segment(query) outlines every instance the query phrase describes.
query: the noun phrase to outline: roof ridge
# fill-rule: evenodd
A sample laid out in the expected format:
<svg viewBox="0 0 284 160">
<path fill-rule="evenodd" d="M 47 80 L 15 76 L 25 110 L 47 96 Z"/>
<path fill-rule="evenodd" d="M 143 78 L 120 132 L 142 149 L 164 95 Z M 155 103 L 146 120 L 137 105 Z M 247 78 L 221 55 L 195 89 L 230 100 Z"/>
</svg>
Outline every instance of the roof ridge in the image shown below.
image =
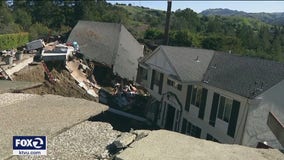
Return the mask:
<svg viewBox="0 0 284 160">
<path fill-rule="evenodd" d="M 210 67 L 211 67 L 213 62 L 212 62 L 214 58 L 215 57 L 217 52 L 215 50 L 211 50 L 213 51 L 213 55 L 209 63 L 208 64 L 208 65 L 205 72 L 203 74 L 201 83 L 202 82 L 207 81 L 209 79 L 209 75 L 207 80 L 205 79 L 205 75 L 207 75 L 207 71 L 208 72 Z"/>
<path fill-rule="evenodd" d="M 156 49 L 149 54 L 143 57 L 140 61 L 140 62 L 144 62 L 154 55 L 157 51 L 158 52 L 161 47 L 162 46 L 158 46 Z"/>
<path fill-rule="evenodd" d="M 218 51 L 212 50 L 215 52 L 213 53 L 219 54 L 223 54 L 227 56 L 231 56 L 239 58 L 245 58 L 249 59 L 258 60 L 269 62 L 281 64 L 284 64 L 283 62 L 273 60 L 261 58 L 262 57 L 257 57 L 245 55 L 238 54 L 225 52 L 223 51 Z"/>
<path fill-rule="evenodd" d="M 176 74 L 180 81 L 181 79 L 182 81 L 181 77 L 177 71 L 176 67 L 172 64 L 172 62 L 167 55 L 165 49 L 164 51 L 163 47 L 161 47 L 162 50 L 164 55 L 165 55 L 166 58 L 170 66 L 172 67 Z"/>
</svg>

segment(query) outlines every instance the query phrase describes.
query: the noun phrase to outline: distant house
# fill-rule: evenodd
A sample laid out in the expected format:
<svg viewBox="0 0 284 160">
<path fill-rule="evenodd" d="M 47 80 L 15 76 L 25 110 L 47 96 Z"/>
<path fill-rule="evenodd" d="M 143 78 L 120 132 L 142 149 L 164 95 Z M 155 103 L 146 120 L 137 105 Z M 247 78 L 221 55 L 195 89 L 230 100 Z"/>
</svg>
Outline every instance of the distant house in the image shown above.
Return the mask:
<svg viewBox="0 0 284 160">
<path fill-rule="evenodd" d="M 271 147 L 283 149 L 284 132 L 284 64 L 272 61 L 217 52 L 210 50 L 181 47 L 159 46 L 151 55 L 142 59 L 139 63 L 137 82 L 148 90 L 153 98 L 149 103 L 147 117 L 159 126 L 166 129 L 175 131 L 205 139 L 216 141 L 223 143 L 236 143 L 255 147 L 260 142 L 266 141 Z"/>
<path fill-rule="evenodd" d="M 80 51 L 86 58 L 100 63 L 112 68 L 114 73 L 117 73 L 120 77 L 125 78 L 129 80 L 135 80 L 137 75 L 138 63 L 138 59 L 143 56 L 143 45 L 140 45 L 137 41 L 127 30 L 122 24 L 110 23 L 101 22 L 85 21 L 79 21 L 70 34 L 68 40 L 69 42 L 76 41 L 80 46 Z"/>
</svg>

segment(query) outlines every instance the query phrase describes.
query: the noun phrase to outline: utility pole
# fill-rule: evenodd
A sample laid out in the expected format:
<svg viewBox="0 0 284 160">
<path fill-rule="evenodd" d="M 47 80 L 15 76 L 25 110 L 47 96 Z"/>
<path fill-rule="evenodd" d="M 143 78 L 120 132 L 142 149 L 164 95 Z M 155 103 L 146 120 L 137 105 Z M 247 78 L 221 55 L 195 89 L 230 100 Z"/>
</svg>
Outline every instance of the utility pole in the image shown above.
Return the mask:
<svg viewBox="0 0 284 160">
<path fill-rule="evenodd" d="M 164 39 L 165 37 L 164 42 L 165 40 L 164 44 L 167 45 L 168 45 L 169 41 L 169 30 L 170 18 L 171 12 L 172 0 L 168 0 L 167 10 L 166 17 L 166 22 L 165 26 Z"/>
</svg>

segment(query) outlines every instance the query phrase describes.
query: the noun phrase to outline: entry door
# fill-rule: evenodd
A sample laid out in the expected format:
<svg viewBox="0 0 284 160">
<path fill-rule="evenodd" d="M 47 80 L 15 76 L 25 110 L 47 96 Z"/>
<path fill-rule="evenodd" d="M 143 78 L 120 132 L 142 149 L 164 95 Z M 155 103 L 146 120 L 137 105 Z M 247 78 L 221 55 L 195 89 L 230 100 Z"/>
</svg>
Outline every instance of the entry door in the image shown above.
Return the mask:
<svg viewBox="0 0 284 160">
<path fill-rule="evenodd" d="M 175 110 L 176 110 L 173 106 L 169 105 L 167 107 L 167 113 L 166 120 L 165 129 L 169 130 L 173 130 L 174 119 L 175 115 Z"/>
</svg>

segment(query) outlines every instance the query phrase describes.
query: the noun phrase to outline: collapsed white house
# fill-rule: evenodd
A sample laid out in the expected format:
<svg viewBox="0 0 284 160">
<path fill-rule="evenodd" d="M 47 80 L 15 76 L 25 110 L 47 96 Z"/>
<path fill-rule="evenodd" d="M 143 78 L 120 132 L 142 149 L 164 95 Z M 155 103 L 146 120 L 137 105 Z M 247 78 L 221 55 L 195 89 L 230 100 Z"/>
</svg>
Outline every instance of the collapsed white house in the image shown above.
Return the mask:
<svg viewBox="0 0 284 160">
<path fill-rule="evenodd" d="M 70 34 L 67 42 L 77 41 L 80 46 L 80 52 L 88 59 L 98 62 L 107 66 L 113 69 L 113 73 L 118 75 L 123 78 L 130 80 L 135 80 L 136 78 L 138 66 L 138 59 L 143 56 L 143 45 L 140 45 L 137 41 L 127 30 L 122 24 L 110 23 L 101 22 L 85 21 L 79 21 Z"/>
</svg>

